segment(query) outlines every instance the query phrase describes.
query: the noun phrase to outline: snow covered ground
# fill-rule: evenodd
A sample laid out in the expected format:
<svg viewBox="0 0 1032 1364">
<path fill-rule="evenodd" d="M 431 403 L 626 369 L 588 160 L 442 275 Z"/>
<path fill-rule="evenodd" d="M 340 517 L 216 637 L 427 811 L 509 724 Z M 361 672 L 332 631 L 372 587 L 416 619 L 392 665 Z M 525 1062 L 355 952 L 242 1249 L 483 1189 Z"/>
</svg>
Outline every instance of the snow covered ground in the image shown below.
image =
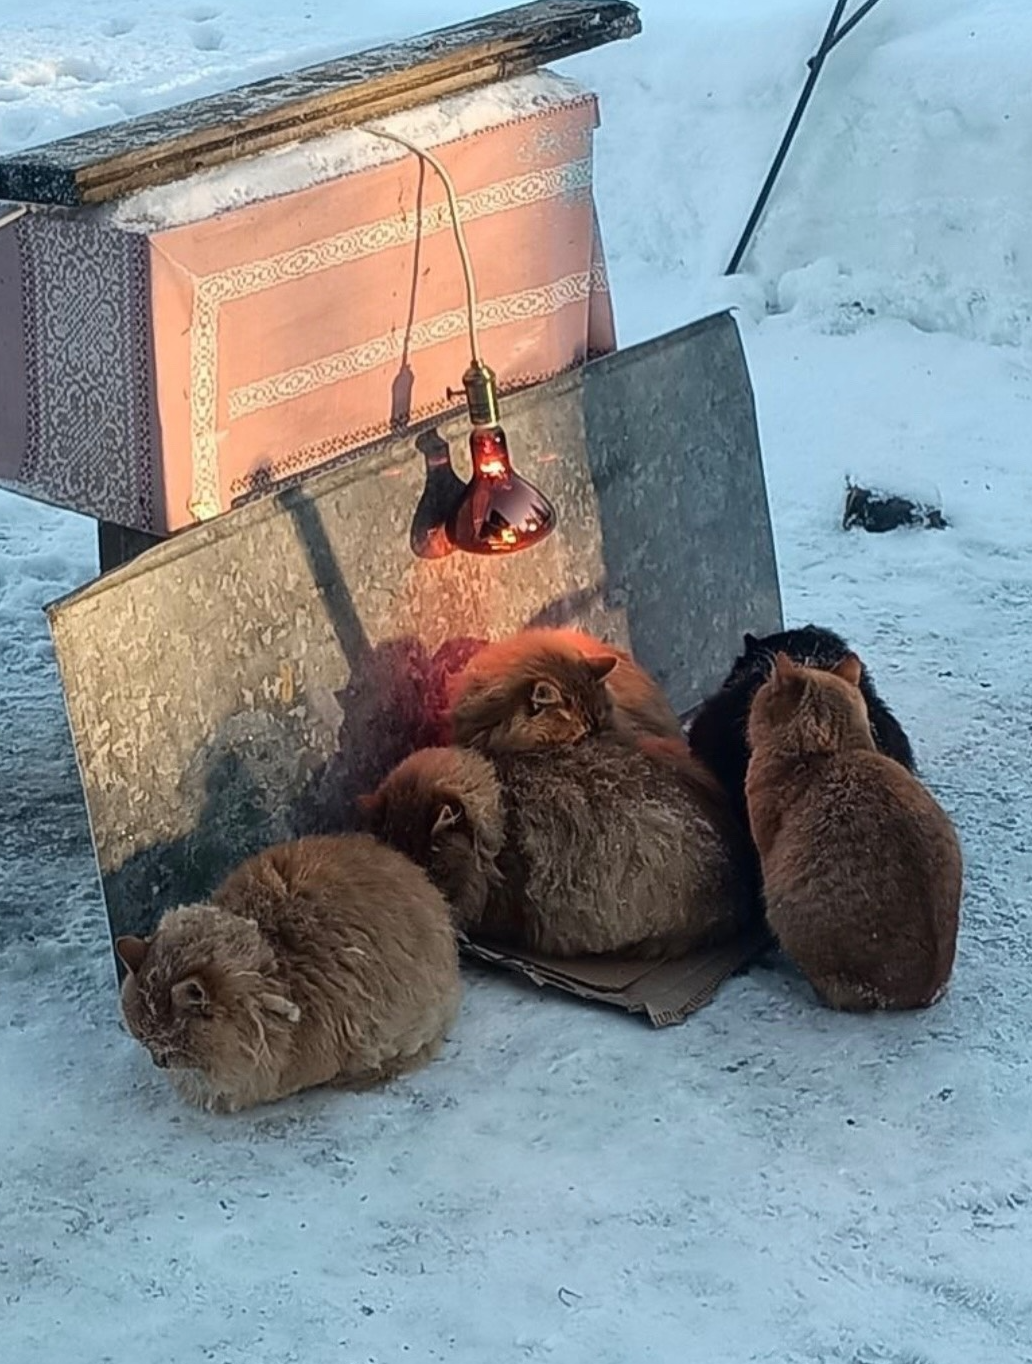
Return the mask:
<svg viewBox="0 0 1032 1364">
<path fill-rule="evenodd" d="M 742 279 L 719 279 L 830 12 L 830 0 L 643 0 L 644 36 L 562 65 L 603 96 L 597 187 L 623 342 L 655 334 L 723 303 L 737 304 L 756 389 L 788 618 L 838 627 L 862 652 L 913 738 L 926 776 L 959 822 L 968 860 L 964 924 L 955 981 L 945 1002 L 924 1016 L 858 1019 L 822 1012 L 788 971 L 763 969 L 730 985 L 684 1028 L 661 1031 L 487 974 L 471 974 L 463 1015 L 442 1061 L 387 1092 L 351 1097 L 315 1094 L 250 1116 L 215 1120 L 178 1107 L 161 1076 L 119 1029 L 102 913 L 41 605 L 95 572 L 93 523 L 0 496 L 0 1351 L 5 1362 L 261 1364 L 511 1360 L 901 1364 L 1011 1364 L 1032 1359 L 1032 958 L 1027 888 L 1032 874 L 1028 701 L 1032 654 L 1032 362 L 1032 174 L 1032 16 L 1026 0 L 895 0 L 878 6 L 832 56 Z M 362 21 L 330 0 L 216 0 L 209 6 L 116 0 L 4 0 L 0 14 L 0 147 L 18 147 L 355 45 L 465 17 L 469 0 L 393 0 Z M 951 529 L 873 537 L 838 530 L 845 474 L 940 497 Z"/>
</svg>

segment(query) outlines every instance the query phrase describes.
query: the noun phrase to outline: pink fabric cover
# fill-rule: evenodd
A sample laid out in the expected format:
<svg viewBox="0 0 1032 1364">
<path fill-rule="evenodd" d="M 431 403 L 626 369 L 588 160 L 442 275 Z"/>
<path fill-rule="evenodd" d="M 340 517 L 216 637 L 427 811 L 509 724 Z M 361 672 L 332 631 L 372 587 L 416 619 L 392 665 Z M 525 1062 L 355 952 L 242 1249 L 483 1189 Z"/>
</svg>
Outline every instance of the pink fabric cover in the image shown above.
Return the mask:
<svg viewBox="0 0 1032 1364">
<path fill-rule="evenodd" d="M 0 231 L 0 478 L 27 493 L 109 520 L 164 534 L 231 507 L 235 500 L 304 472 L 421 418 L 454 408 L 469 355 L 464 286 L 443 188 L 430 166 L 410 156 L 151 236 L 116 230 L 91 214 L 29 214 Z M 598 106 L 591 95 L 574 95 L 567 102 L 434 148 L 454 178 L 476 277 L 483 356 L 506 390 L 540 381 L 615 347 L 612 315 L 592 200 L 591 155 Z"/>
</svg>

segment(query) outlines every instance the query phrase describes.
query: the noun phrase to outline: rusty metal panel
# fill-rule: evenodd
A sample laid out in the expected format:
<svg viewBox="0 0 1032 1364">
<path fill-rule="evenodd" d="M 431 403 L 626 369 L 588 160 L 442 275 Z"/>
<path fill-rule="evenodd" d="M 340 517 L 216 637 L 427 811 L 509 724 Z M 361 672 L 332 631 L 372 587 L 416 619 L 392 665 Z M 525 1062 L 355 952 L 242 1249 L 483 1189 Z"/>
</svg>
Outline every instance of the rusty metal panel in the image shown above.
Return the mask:
<svg viewBox="0 0 1032 1364">
<path fill-rule="evenodd" d="M 776 565 L 749 378 L 736 326 L 722 313 L 503 401 L 503 415 L 516 465 L 543 489 L 559 510 L 560 526 L 540 547 L 500 560 L 460 554 L 428 559 L 413 552 L 468 470 L 464 418 L 371 447 L 360 457 L 168 540 L 48 608 L 112 931 L 146 931 L 168 905 L 204 895 L 241 858 L 274 841 L 314 830 L 348 827 L 354 798 L 413 747 L 436 741 L 446 681 L 477 643 L 534 623 L 573 623 L 624 644 L 661 680 L 682 713 L 720 680 L 746 629 L 762 634 L 782 627 Z"/>
</svg>

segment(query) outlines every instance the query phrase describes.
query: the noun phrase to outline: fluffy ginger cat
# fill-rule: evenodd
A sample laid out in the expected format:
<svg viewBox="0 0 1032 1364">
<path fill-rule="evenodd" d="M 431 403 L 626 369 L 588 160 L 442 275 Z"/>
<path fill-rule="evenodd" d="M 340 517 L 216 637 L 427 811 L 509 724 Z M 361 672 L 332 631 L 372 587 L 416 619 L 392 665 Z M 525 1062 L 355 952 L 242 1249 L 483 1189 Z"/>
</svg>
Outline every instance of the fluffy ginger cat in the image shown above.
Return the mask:
<svg viewBox="0 0 1032 1364">
<path fill-rule="evenodd" d="M 571 629 L 530 629 L 483 647 L 454 681 L 450 716 L 453 742 L 487 751 L 526 750 L 577 741 L 588 734 L 616 731 L 631 737 L 649 735 L 684 741 L 679 721 L 658 685 L 628 654 L 588 635 Z"/>
<path fill-rule="evenodd" d="M 128 971 L 122 987 L 123 1014 L 130 1029 L 186 1100 L 214 1111 L 232 1112 L 326 1083 L 358 1088 L 389 1080 L 432 1059 L 456 1015 L 460 997 L 457 951 L 449 908 L 422 870 L 396 851 L 364 834 L 308 837 L 263 851 L 234 870 L 207 903 L 167 911 L 151 938 L 121 937 L 115 946 Z"/>
<path fill-rule="evenodd" d="M 714 791 L 696 791 L 688 773 L 619 742 L 602 738 L 536 752 L 485 754 L 457 747 L 420 750 L 400 764 L 374 794 L 360 801 L 369 828 L 425 866 L 454 909 L 457 927 L 475 936 L 562 957 L 623 950 L 650 957 L 671 956 L 735 935 L 751 912 L 748 886 L 740 874 L 735 826 L 714 810 Z"/>
<path fill-rule="evenodd" d="M 906 767 L 876 750 L 860 685 L 861 661 L 850 653 L 831 672 L 805 668 L 778 653 L 770 679 L 756 692 L 749 718 L 750 759 L 746 783 L 749 818 L 761 860 L 768 921 L 783 947 L 828 1006 L 848 1010 L 905 1009 L 929 1006 L 940 996 L 951 974 L 955 953 L 962 883 L 962 856 L 950 818 Z"/>
</svg>

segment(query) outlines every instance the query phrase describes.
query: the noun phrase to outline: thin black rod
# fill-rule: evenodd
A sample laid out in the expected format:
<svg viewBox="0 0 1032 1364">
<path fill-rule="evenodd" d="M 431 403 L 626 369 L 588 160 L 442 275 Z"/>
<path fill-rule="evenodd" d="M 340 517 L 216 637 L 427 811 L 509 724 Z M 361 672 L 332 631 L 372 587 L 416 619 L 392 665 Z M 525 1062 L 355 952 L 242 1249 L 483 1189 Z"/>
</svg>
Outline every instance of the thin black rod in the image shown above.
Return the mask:
<svg viewBox="0 0 1032 1364">
<path fill-rule="evenodd" d="M 878 0 L 866 0 L 859 8 L 836 32 L 829 47 L 829 50 L 838 44 L 878 2 Z"/>
<path fill-rule="evenodd" d="M 832 15 L 818 50 L 808 61 L 809 72 L 804 86 L 759 195 L 724 274 L 731 275 L 737 271 L 766 206 L 812 94 L 824 61 L 831 50 L 878 1 L 867 0 L 842 28 L 837 27 L 848 0 L 836 0 Z"/>
</svg>

